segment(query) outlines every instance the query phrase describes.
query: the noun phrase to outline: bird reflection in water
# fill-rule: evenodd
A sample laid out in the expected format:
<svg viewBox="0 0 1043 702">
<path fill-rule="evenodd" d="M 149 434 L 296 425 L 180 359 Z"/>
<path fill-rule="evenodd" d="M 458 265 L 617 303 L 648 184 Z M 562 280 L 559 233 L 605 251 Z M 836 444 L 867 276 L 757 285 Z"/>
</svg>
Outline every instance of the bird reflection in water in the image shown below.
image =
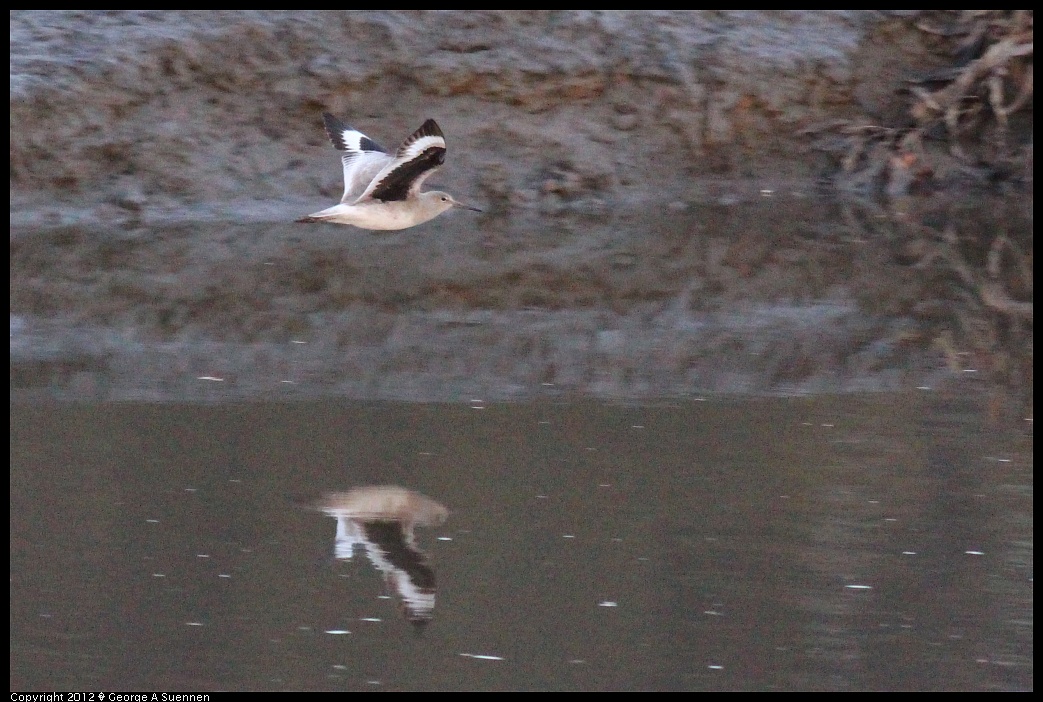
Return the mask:
<svg viewBox="0 0 1043 702">
<path fill-rule="evenodd" d="M 363 549 L 369 560 L 382 575 L 388 587 L 399 599 L 406 617 L 419 631 L 432 619 L 435 602 L 435 575 L 424 552 L 417 547 L 414 531 L 415 526 L 428 527 L 442 525 L 448 516 L 448 509 L 437 502 L 418 493 L 396 486 L 376 486 L 359 488 L 346 492 L 328 493 L 313 506 L 337 520 L 335 557 L 340 560 L 351 560 L 357 548 Z"/>
</svg>

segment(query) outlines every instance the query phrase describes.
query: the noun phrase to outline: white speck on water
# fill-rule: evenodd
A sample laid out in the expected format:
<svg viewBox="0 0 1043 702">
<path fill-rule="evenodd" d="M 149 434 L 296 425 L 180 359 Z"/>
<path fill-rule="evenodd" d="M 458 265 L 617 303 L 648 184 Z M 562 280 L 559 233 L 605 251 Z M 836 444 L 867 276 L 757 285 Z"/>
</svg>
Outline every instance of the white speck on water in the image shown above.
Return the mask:
<svg viewBox="0 0 1043 702">
<path fill-rule="evenodd" d="M 351 631 L 347 630 L 325 630 L 324 633 L 332 635 L 346 635 L 351 634 Z"/>
<path fill-rule="evenodd" d="M 844 586 L 845 588 L 855 590 L 871 590 L 872 586 L 861 584 L 852 584 Z"/>
<path fill-rule="evenodd" d="M 606 600 L 598 603 L 598 607 L 619 607 L 618 602 Z"/>
<path fill-rule="evenodd" d="M 480 654 L 460 653 L 459 656 L 482 660 L 504 660 L 504 658 L 502 657 L 492 655 Z"/>
</svg>

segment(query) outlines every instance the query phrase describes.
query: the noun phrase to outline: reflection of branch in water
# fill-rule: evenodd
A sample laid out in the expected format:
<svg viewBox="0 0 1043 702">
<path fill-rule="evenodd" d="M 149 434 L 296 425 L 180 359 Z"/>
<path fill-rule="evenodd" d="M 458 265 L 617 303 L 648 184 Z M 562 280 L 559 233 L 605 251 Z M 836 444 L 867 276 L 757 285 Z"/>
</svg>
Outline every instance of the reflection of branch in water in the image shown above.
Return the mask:
<svg viewBox="0 0 1043 702">
<path fill-rule="evenodd" d="M 979 290 L 983 302 L 989 307 L 1009 316 L 1031 321 L 1033 314 L 1033 302 L 1019 302 L 1011 299 L 998 281 L 989 280 L 983 283 Z"/>
<path fill-rule="evenodd" d="M 977 297 L 985 306 L 1009 316 L 1031 321 L 1034 303 L 1016 301 L 1008 294 L 1000 278 L 1001 273 L 1000 259 L 1004 248 L 1010 248 L 1015 257 L 1023 283 L 1031 290 L 1031 273 L 1022 254 L 1012 246 L 1004 233 L 995 237 L 990 247 L 985 272 L 988 278 L 975 274 L 957 247 L 957 238 L 951 223 L 945 228 L 944 235 L 947 245 L 944 250 L 944 256 L 963 283 L 977 293 Z"/>
<path fill-rule="evenodd" d="M 1003 253 L 1005 249 L 1010 251 L 1023 288 L 1031 294 L 1033 280 L 1031 266 L 1027 256 L 1004 234 L 1000 234 L 993 241 L 988 254 L 986 270 L 990 278 L 982 284 L 981 293 L 984 303 L 1002 313 L 1028 321 L 1032 321 L 1033 302 L 1019 302 L 1010 297 L 1001 282 Z"/>
<path fill-rule="evenodd" d="M 944 215 L 944 224 L 930 226 L 906 217 L 899 219 L 909 238 L 904 245 L 905 251 L 915 251 L 911 267 L 927 276 L 932 270 L 936 276 L 925 277 L 921 289 L 921 309 L 930 309 L 941 326 L 933 332 L 932 346 L 942 353 L 952 371 L 977 370 L 986 372 L 981 378 L 998 382 L 1014 393 L 1017 405 L 1031 398 L 1032 316 L 1033 311 L 1031 253 L 1014 242 L 1003 220 L 978 222 L 968 219 L 965 212 L 951 211 Z M 967 230 L 962 236 L 957 227 Z M 992 399 L 998 404 L 999 395 Z M 983 237 L 986 232 L 992 241 Z"/>
</svg>

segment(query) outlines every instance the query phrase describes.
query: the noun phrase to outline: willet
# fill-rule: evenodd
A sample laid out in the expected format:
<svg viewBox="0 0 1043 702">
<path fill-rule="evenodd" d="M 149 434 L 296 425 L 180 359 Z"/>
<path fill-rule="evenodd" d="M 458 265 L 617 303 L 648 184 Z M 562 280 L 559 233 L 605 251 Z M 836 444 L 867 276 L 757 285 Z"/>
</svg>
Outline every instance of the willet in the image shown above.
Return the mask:
<svg viewBox="0 0 1043 702">
<path fill-rule="evenodd" d="M 449 513 L 446 507 L 423 495 L 397 486 L 374 486 L 354 489 L 348 492 L 328 493 L 312 506 L 337 519 L 335 543 L 335 557 L 340 560 L 352 560 L 356 546 L 362 546 L 371 563 L 384 575 L 385 583 L 399 596 L 408 619 L 419 629 L 431 619 L 435 603 L 436 583 L 434 570 L 428 563 L 426 555 L 416 544 L 414 526 L 435 526 L 443 524 Z"/>
<path fill-rule="evenodd" d="M 364 134 L 351 128 L 329 113 L 322 113 L 326 131 L 335 148 L 342 152 L 345 188 L 340 204 L 302 218 L 297 222 L 324 222 L 353 225 L 360 228 L 374 230 L 396 230 L 408 228 L 431 220 L 450 208 L 457 207 L 482 212 L 477 208 L 460 203 L 447 193 L 439 191 L 420 192 L 421 184 L 444 162 L 446 147 L 442 132 L 433 119 L 426 120 L 420 128 L 407 138 L 393 155 Z"/>
</svg>

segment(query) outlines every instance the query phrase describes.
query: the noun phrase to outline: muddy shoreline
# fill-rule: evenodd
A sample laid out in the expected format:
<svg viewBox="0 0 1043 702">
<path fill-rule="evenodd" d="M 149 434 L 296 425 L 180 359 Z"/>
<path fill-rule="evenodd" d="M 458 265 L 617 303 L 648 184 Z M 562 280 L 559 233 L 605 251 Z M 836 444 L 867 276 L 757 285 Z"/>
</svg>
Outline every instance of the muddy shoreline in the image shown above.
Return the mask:
<svg viewBox="0 0 1043 702">
<path fill-rule="evenodd" d="M 868 11 L 782 12 L 384 12 L 15 11 L 11 13 L 11 223 L 30 226 L 220 218 L 281 221 L 334 199 L 340 194 L 339 169 L 321 128 L 320 112 L 330 110 L 382 142 L 394 143 L 427 117 L 437 117 L 447 135 L 450 154 L 439 183 L 493 211 L 546 214 L 641 202 L 700 201 L 717 181 L 833 180 L 843 157 L 852 155 L 851 135 L 822 133 L 823 125 L 846 122 L 901 126 L 909 109 L 907 80 L 950 67 L 953 58 L 923 29 L 931 14 Z M 868 190 L 895 181 L 871 163 L 847 177 L 847 185 L 860 189 L 859 178 L 879 181 Z M 1011 138 L 1031 142 L 1031 122 L 1013 121 Z"/>
</svg>

